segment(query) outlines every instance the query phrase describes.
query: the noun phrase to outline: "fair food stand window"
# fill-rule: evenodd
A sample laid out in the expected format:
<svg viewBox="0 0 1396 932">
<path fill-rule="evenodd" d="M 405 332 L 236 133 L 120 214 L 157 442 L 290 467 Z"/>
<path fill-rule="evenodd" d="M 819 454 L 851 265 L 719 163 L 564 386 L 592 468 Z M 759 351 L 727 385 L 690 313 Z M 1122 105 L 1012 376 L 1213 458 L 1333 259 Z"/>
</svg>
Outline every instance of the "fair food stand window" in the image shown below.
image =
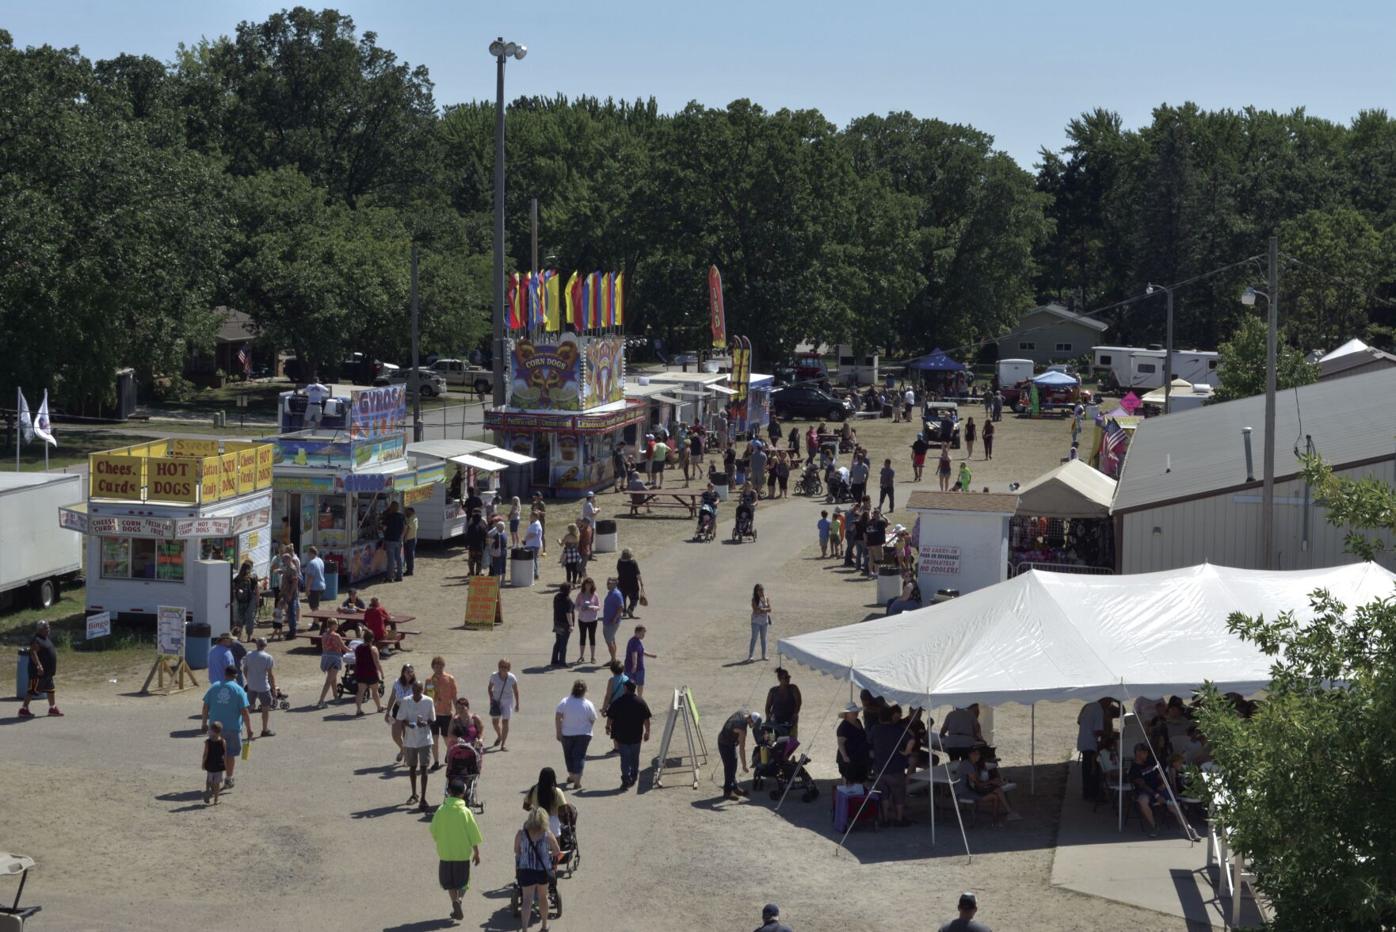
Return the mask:
<svg viewBox="0 0 1396 932">
<path fill-rule="evenodd" d="M 104 537 L 100 539 L 101 565 L 101 578 L 127 579 L 131 577 L 131 539 Z"/>
<path fill-rule="evenodd" d="M 346 508 L 345 497 L 341 495 L 329 496 L 320 496 L 320 502 L 317 514 L 317 529 L 322 530 L 346 530 Z"/>
<path fill-rule="evenodd" d="M 205 560 L 216 559 L 236 563 L 238 554 L 237 537 L 214 537 L 201 539 L 200 548 L 200 559 Z"/>
<path fill-rule="evenodd" d="M 101 542 L 101 576 L 108 579 L 138 579 L 183 582 L 185 573 L 185 544 L 183 540 L 165 541 L 148 538 L 122 538 L 102 537 Z"/>
</svg>

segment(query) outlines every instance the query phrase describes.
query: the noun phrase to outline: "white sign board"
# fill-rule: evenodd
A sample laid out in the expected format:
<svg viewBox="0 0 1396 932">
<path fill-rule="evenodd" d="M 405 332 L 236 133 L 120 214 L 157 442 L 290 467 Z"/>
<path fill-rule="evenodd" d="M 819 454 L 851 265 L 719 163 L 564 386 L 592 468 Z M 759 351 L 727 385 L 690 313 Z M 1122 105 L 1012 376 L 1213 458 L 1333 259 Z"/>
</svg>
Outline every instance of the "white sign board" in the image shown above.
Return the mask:
<svg viewBox="0 0 1396 932">
<path fill-rule="evenodd" d="M 185 607 L 160 606 L 157 610 L 157 653 L 167 656 L 183 656 L 185 641 Z"/>
<path fill-rule="evenodd" d="M 920 573 L 939 575 L 958 575 L 960 571 L 960 560 L 961 552 L 958 546 L 923 544 L 920 549 Z"/>
<path fill-rule="evenodd" d="M 86 618 L 86 638 L 90 640 L 99 637 L 109 636 L 111 632 L 111 620 L 110 613 L 105 611 L 91 615 Z"/>
</svg>

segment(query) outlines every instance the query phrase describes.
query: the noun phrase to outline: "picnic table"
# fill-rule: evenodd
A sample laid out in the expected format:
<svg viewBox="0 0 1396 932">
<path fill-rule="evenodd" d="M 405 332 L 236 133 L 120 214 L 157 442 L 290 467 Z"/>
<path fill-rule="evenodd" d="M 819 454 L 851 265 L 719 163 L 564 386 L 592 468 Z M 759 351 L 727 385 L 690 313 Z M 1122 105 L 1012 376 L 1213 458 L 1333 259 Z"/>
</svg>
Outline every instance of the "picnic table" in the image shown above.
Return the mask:
<svg viewBox="0 0 1396 932">
<path fill-rule="evenodd" d="M 622 496 L 627 497 L 631 516 L 637 516 L 639 507 L 643 506 L 648 510 L 654 507 L 673 509 L 685 511 L 690 518 L 696 518 L 703 492 L 699 491 L 690 491 L 648 488 L 643 490 L 627 490 L 623 492 L 608 492 L 598 494 L 598 498 L 618 497 Z"/>
<path fill-rule="evenodd" d="M 420 636 L 422 632 L 403 630 L 400 626 L 415 621 L 415 615 L 396 615 L 389 618 L 388 623 L 397 626 L 395 630 L 388 632 L 389 637 L 375 639 L 375 644 L 380 648 L 407 651 L 411 649 L 402 645 L 406 636 Z M 318 621 L 334 619 L 343 623 L 349 623 L 362 630 L 364 613 L 339 609 L 315 609 L 305 612 L 306 617 Z M 306 631 L 304 635 L 315 649 L 321 647 L 322 635 L 317 632 Z"/>
</svg>

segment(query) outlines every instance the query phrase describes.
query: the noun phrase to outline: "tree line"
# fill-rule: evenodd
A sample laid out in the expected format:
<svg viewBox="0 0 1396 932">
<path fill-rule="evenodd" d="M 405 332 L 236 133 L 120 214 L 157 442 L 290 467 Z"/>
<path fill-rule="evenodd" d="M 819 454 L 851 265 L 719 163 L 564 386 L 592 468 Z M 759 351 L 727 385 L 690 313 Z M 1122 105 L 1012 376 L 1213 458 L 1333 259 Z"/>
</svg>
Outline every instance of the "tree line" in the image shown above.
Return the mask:
<svg viewBox="0 0 1396 932">
<path fill-rule="evenodd" d="M 1043 149 L 1029 172 L 973 127 L 899 113 L 863 116 L 840 128 L 813 110 L 771 112 L 748 100 L 661 114 L 654 102 L 560 97 L 515 99 L 508 108 L 506 229 L 510 269 L 531 266 L 530 199 L 540 201 L 540 261 L 564 270 L 624 270 L 628 330 L 685 350 L 707 341 L 706 266 L 722 268 L 730 332 L 750 335 L 762 361 L 776 362 L 804 339 L 882 347 L 895 357 L 943 346 L 970 357 L 1034 305 L 1051 299 L 1089 310 L 1139 294 L 1148 280 L 1172 285 L 1262 252 L 1266 236 L 1278 232 L 1285 258 L 1282 304 L 1286 340 L 1299 349 L 1331 348 L 1354 335 L 1389 344 L 1396 284 L 1396 123 L 1384 111 L 1361 112 L 1346 126 L 1304 114 L 1159 106 L 1149 126 L 1126 130 L 1116 114 L 1098 110 L 1071 121 L 1063 150 Z M 7 339 L 0 391 L 48 385 L 66 405 L 109 398 L 114 369 L 133 365 L 144 381 L 178 371 L 189 353 L 211 347 L 218 304 L 245 309 L 269 342 L 321 368 L 353 350 L 406 363 L 410 251 L 419 251 L 423 350 L 458 355 L 477 345 L 490 329 L 494 102 L 439 103 L 426 68 L 403 62 L 338 11 L 297 8 L 237 26 L 232 35 L 180 47 L 169 62 L 133 54 L 91 63 L 75 49 L 19 48 L 0 30 L 0 329 Z M 1178 343 L 1214 348 L 1250 313 L 1236 298 L 1263 270 L 1244 265 L 1177 290 Z M 1162 297 L 1104 312 L 1112 343 L 1159 342 L 1163 331 Z"/>
</svg>

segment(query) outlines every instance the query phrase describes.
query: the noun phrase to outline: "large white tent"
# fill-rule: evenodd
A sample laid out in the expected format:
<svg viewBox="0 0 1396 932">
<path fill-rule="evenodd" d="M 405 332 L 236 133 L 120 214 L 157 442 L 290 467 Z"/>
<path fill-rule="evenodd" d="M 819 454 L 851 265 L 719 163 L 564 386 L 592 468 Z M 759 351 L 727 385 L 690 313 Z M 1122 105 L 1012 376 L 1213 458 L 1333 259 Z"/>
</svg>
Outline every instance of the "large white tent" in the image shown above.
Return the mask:
<svg viewBox="0 0 1396 932">
<path fill-rule="evenodd" d="M 1170 571 L 1122 576 L 1092 576 L 1033 571 L 950 601 L 882 619 L 780 639 L 777 650 L 787 658 L 912 708 L 977 702 L 990 706 L 1006 703 L 1186 693 L 1208 679 L 1227 691 L 1252 692 L 1268 685 L 1270 660 L 1253 645 L 1227 630 L 1227 616 L 1236 611 L 1270 617 L 1292 609 L 1301 620 L 1311 614 L 1310 593 L 1325 588 L 1350 607 L 1396 595 L 1396 575 L 1371 562 L 1315 570 L 1255 571 L 1206 564 Z"/>
</svg>

